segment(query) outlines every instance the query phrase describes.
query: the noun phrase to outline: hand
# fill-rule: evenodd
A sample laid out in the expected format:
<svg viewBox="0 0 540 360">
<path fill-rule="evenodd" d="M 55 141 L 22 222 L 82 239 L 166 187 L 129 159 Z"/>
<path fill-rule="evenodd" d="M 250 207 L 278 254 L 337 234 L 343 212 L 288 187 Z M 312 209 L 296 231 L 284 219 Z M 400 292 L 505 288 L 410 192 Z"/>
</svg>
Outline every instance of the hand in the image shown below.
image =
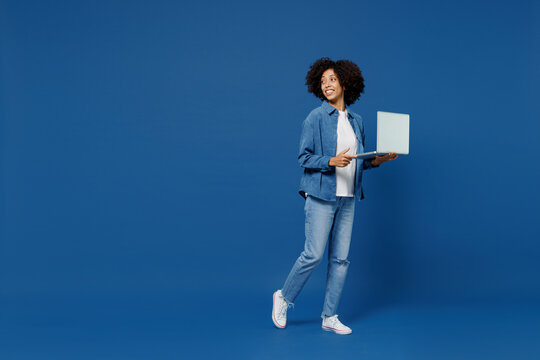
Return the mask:
<svg viewBox="0 0 540 360">
<path fill-rule="evenodd" d="M 387 161 L 391 161 L 396 159 L 397 158 L 397 154 L 394 152 L 392 152 L 382 156 L 376 156 L 376 158 L 371 161 L 372 166 L 378 166 Z"/>
<path fill-rule="evenodd" d="M 329 162 L 329 165 L 332 166 L 344 167 L 348 165 L 352 160 L 352 159 L 356 158 L 356 155 L 345 155 L 345 153 L 349 151 L 350 147 L 340 152 L 336 157 L 332 157 Z"/>
</svg>

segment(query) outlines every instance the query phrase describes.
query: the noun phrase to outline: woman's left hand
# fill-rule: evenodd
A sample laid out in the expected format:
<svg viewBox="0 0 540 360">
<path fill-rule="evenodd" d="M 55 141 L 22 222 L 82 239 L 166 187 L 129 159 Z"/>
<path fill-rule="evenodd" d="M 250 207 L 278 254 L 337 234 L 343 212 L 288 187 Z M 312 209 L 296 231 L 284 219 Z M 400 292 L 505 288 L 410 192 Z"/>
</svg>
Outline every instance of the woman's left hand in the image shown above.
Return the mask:
<svg viewBox="0 0 540 360">
<path fill-rule="evenodd" d="M 397 154 L 394 152 L 392 152 L 385 155 L 380 156 L 376 156 L 376 158 L 371 161 L 372 166 L 378 166 L 385 162 L 394 160 L 397 158 Z"/>
</svg>

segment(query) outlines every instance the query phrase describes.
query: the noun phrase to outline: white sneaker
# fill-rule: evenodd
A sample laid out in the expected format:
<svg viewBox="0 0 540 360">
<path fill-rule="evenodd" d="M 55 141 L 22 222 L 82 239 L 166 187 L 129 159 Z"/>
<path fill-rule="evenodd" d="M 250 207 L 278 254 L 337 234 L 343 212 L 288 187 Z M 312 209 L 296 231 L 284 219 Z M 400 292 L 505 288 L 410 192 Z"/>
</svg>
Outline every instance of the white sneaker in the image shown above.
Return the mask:
<svg viewBox="0 0 540 360">
<path fill-rule="evenodd" d="M 273 302 L 272 319 L 276 327 L 281 328 L 285 328 L 286 324 L 286 317 L 288 305 L 282 294 L 281 290 L 277 290 L 273 295 Z"/>
<path fill-rule="evenodd" d="M 343 335 L 352 333 L 352 330 L 348 327 L 341 323 L 339 319 L 338 320 L 338 315 L 336 315 L 329 317 L 325 316 L 321 317 L 323 318 L 322 325 L 322 329 L 326 331 L 332 331 L 338 334 L 342 334 Z"/>
</svg>

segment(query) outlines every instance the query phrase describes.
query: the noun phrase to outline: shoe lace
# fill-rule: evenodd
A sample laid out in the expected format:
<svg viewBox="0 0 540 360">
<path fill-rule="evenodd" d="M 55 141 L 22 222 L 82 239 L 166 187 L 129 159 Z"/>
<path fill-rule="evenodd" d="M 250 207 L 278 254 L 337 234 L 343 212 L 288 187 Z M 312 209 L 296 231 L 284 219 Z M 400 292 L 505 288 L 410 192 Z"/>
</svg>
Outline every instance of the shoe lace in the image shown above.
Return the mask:
<svg viewBox="0 0 540 360">
<path fill-rule="evenodd" d="M 329 322 L 330 326 L 336 328 L 337 325 L 342 325 L 340 321 L 338 319 L 338 315 L 334 315 L 334 316 L 327 317 L 327 321 Z"/>
<path fill-rule="evenodd" d="M 286 317 L 285 316 L 288 304 L 282 296 L 279 296 L 278 307 L 277 316 L 280 318 Z"/>
</svg>

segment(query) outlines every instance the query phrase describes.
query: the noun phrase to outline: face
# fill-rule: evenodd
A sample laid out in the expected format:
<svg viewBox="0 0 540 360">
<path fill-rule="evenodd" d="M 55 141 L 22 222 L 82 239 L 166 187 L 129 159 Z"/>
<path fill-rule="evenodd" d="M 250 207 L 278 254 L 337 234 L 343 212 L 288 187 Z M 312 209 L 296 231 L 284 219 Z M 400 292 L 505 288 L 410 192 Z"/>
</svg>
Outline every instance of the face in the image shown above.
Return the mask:
<svg viewBox="0 0 540 360">
<path fill-rule="evenodd" d="M 324 95 L 328 100 L 330 102 L 334 102 L 344 95 L 345 88 L 342 87 L 337 76 L 334 71 L 334 69 L 328 69 L 321 75 L 321 89 Z"/>
</svg>

